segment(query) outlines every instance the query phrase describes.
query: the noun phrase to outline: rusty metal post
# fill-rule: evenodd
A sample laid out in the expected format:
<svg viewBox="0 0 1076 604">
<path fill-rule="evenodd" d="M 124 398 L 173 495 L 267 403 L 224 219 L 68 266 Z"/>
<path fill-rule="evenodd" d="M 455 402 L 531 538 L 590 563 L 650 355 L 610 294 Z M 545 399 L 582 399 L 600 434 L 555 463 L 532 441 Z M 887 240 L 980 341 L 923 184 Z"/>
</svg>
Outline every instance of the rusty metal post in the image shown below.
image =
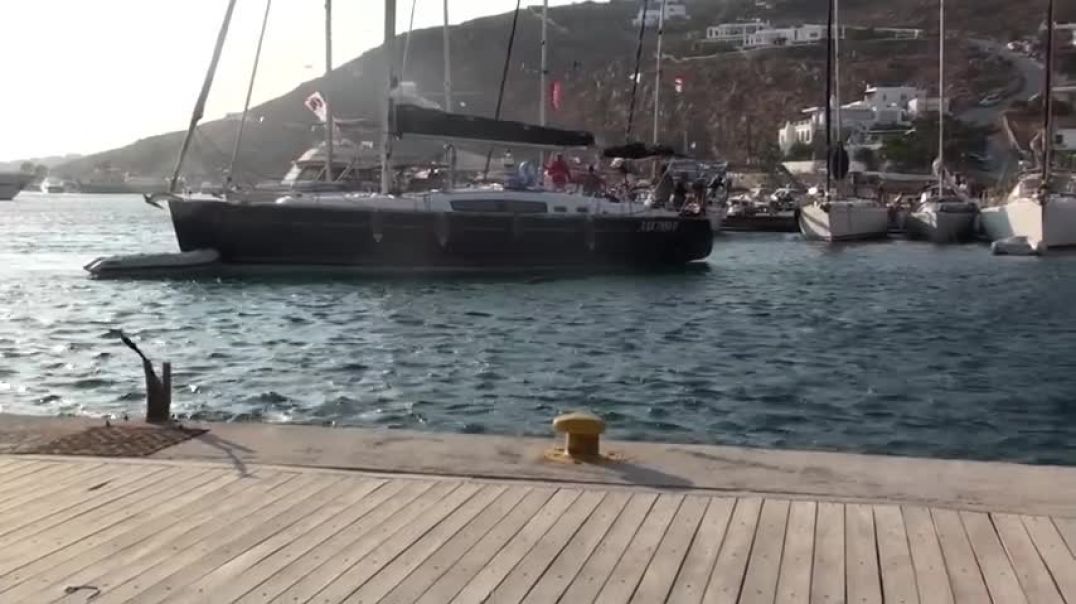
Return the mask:
<svg viewBox="0 0 1076 604">
<path fill-rule="evenodd" d="M 162 364 L 162 378 L 158 378 L 150 361 L 146 358 L 143 362 L 143 368 L 145 373 L 147 402 L 146 419 L 147 423 L 166 423 L 170 421 L 171 417 L 170 407 L 171 403 L 171 364 L 167 362 Z"/>
</svg>

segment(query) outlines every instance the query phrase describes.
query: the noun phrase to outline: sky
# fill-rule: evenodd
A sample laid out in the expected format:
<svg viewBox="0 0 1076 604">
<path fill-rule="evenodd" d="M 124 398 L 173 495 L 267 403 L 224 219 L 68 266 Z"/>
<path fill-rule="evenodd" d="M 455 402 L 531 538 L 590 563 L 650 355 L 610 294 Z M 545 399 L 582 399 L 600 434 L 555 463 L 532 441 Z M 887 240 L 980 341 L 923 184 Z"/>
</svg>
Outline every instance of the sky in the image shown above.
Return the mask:
<svg viewBox="0 0 1076 604">
<path fill-rule="evenodd" d="M 74 153 L 87 154 L 128 144 L 142 137 L 185 128 L 206 71 L 228 0 L 0 0 L 0 23 L 5 23 L 0 38 L 0 161 Z M 285 93 L 325 71 L 324 0 L 273 0 L 253 101 L 254 105 Z M 205 118 L 209 120 L 242 109 L 266 0 L 238 0 Z M 382 42 L 383 0 L 333 0 L 333 63 L 338 66 Z M 451 23 L 514 10 L 515 0 L 449 0 Z M 416 0 L 415 29 L 441 24 L 443 17 L 442 0 Z M 412 0 L 397 0 L 397 31 L 406 32 Z M 523 0 L 523 6 L 540 5 L 542 0 Z M 551 7 L 577 0 L 550 0 Z"/>
</svg>

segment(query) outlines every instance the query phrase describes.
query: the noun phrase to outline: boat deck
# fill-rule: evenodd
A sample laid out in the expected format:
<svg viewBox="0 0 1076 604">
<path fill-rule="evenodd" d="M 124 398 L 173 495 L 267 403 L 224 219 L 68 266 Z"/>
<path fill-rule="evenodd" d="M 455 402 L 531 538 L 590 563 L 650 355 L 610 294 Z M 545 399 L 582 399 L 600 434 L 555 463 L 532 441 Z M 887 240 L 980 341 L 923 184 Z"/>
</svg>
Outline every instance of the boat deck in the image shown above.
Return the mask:
<svg viewBox="0 0 1076 604">
<path fill-rule="evenodd" d="M 171 461 L 0 456 L 0 602 L 260 602 L 264 601 L 377 602 L 838 602 L 1076 602 L 1076 520 L 1069 518 L 858 502 L 848 503 L 777 496 L 714 496 L 713 492 L 524 481 L 504 481 Z"/>
</svg>

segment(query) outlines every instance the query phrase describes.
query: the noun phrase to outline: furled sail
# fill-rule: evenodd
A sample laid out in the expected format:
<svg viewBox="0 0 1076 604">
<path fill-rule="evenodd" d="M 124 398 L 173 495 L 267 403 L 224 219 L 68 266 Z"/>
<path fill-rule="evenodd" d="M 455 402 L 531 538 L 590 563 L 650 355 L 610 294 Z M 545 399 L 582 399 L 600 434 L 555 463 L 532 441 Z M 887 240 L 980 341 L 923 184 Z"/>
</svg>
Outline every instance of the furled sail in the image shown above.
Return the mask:
<svg viewBox="0 0 1076 604">
<path fill-rule="evenodd" d="M 508 144 L 523 147 L 542 147 L 557 148 L 594 146 L 594 135 L 584 131 L 575 131 L 539 126 L 518 122 L 451 113 L 409 104 L 400 104 L 395 107 L 395 131 L 398 136 L 418 136 Z"/>
</svg>

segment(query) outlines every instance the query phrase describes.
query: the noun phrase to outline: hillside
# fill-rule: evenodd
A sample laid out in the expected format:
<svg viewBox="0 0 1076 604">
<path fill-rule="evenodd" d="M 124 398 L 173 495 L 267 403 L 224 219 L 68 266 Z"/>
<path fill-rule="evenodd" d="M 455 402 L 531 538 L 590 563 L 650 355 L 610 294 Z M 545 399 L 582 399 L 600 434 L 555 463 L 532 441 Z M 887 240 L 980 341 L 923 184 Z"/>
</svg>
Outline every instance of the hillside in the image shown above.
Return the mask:
<svg viewBox="0 0 1076 604">
<path fill-rule="evenodd" d="M 686 127 L 696 153 L 742 161 L 762 152 L 775 141 L 777 127 L 803 107 L 823 101 L 824 51 L 819 47 L 801 47 L 668 60 L 665 69 L 662 126 L 665 141 L 679 145 Z M 622 0 L 606 4 L 587 3 L 550 9 L 550 76 L 563 82 L 563 110 L 549 113 L 552 124 L 592 130 L 608 143 L 619 143 L 625 136 L 637 29 L 629 24 L 639 4 Z M 328 81 L 314 80 L 251 110 L 255 120 L 246 129 L 243 180 L 279 177 L 297 155 L 317 141 L 315 119 L 301 103 L 314 89 L 326 92 L 339 116 L 374 117 L 381 85 L 374 77 L 381 50 L 375 49 L 336 69 Z M 875 0 L 843 0 L 843 23 L 866 27 L 905 26 L 926 28 L 928 39 L 902 42 L 852 41 L 842 45 L 842 99 L 856 99 L 868 83 L 912 82 L 930 88 L 936 77 L 936 43 L 931 41 L 937 3 L 925 0 L 880 3 Z M 452 29 L 453 84 L 468 113 L 492 116 L 512 14 L 504 14 L 468 22 Z M 753 1 L 699 2 L 688 5 L 694 17 L 689 26 L 670 27 L 665 54 L 680 57 L 698 53 L 696 43 L 706 25 L 723 20 L 762 17 L 778 23 L 823 22 L 826 0 L 772 0 L 773 10 L 759 9 Z M 1041 16 L 1010 0 L 949 0 L 951 32 L 960 39 L 979 37 L 1003 40 L 1036 32 Z M 505 98 L 504 118 L 535 121 L 538 111 L 538 69 L 540 20 L 533 10 L 522 13 Z M 103 162 L 140 175 L 163 175 L 169 173 L 183 134 L 169 133 L 140 140 L 126 147 L 82 158 L 56 170 L 71 177 L 85 176 Z M 1006 63 L 976 54 L 968 45 L 951 43 L 946 64 L 956 103 L 969 102 L 1015 77 Z M 202 124 L 187 166 L 191 180 L 219 178 L 235 135 L 237 120 L 218 120 Z M 414 31 L 406 79 L 416 82 L 421 92 L 437 100 L 442 86 L 441 30 Z M 634 137 L 649 139 L 652 122 L 654 32 L 647 34 L 643 76 L 637 96 Z M 680 99 L 671 91 L 675 76 L 688 82 Z M 402 51 L 402 35 L 396 49 Z"/>
</svg>

